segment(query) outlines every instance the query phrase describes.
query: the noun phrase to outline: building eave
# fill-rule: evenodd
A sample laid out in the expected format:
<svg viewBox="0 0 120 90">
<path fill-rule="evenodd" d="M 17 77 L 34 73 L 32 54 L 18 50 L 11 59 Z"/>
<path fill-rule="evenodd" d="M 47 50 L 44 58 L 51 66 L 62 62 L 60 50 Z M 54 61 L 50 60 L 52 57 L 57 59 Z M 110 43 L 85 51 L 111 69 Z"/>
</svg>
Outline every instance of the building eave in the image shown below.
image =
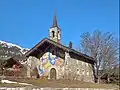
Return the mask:
<svg viewBox="0 0 120 90">
<path fill-rule="evenodd" d="M 30 54 L 31 53 L 35 51 L 35 50 L 45 42 L 48 42 L 52 44 L 57 46 L 57 47 L 61 48 L 67 52 L 71 52 L 76 53 L 76 54 L 84 57 L 94 62 L 96 61 L 91 57 L 87 55 L 77 51 L 68 47 L 54 41 L 50 39 L 46 38 L 43 39 L 37 44 L 26 53 L 25 52 L 25 56 L 28 57 Z"/>
</svg>

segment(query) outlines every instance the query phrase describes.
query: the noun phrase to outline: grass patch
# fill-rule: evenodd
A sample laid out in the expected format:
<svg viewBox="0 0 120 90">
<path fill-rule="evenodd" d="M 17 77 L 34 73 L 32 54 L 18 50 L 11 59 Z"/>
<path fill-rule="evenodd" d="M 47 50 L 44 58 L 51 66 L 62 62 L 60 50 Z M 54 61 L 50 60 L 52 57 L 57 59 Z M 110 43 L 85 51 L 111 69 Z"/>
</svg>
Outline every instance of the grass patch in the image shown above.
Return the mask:
<svg viewBox="0 0 120 90">
<path fill-rule="evenodd" d="M 114 84 L 101 84 L 93 83 L 83 82 L 77 81 L 63 80 L 52 80 L 38 79 L 18 79 L 14 81 L 22 82 L 34 85 L 40 87 L 46 87 L 61 88 L 66 88 L 64 87 L 73 88 L 118 88 L 118 86 Z"/>
</svg>

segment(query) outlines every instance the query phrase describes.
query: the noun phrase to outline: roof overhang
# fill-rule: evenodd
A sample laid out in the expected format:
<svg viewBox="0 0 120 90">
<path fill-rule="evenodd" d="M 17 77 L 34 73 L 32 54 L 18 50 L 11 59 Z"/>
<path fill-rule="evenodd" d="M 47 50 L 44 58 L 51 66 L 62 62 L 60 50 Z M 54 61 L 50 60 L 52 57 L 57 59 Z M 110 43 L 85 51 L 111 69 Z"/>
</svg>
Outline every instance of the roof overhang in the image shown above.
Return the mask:
<svg viewBox="0 0 120 90">
<path fill-rule="evenodd" d="M 91 57 L 82 53 L 70 48 L 65 46 L 50 39 L 46 38 L 45 38 L 42 40 L 31 49 L 26 53 L 25 54 L 26 57 L 29 57 L 31 53 L 33 53 L 35 51 L 45 43 L 46 43 L 46 42 L 56 46 L 66 51 L 67 52 L 71 52 L 76 54 L 80 56 L 82 56 L 94 62 L 96 61 Z"/>
</svg>

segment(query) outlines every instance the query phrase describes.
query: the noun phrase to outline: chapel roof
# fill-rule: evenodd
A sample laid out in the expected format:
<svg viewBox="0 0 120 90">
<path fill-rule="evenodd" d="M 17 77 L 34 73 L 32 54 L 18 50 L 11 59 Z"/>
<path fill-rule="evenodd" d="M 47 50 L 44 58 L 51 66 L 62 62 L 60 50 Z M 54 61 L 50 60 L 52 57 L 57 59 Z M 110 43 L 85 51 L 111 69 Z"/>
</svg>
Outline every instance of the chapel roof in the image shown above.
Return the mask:
<svg viewBox="0 0 120 90">
<path fill-rule="evenodd" d="M 52 44 L 58 47 L 63 49 L 64 50 L 68 52 L 71 52 L 76 54 L 80 56 L 84 56 L 83 57 L 88 59 L 94 62 L 96 61 L 91 57 L 87 55 L 77 51 L 73 49 L 63 45 L 52 40 L 48 38 L 45 38 L 43 39 L 37 44 L 27 52 L 25 54 L 26 58 L 27 57 L 38 48 L 44 43 L 47 42 Z"/>
</svg>

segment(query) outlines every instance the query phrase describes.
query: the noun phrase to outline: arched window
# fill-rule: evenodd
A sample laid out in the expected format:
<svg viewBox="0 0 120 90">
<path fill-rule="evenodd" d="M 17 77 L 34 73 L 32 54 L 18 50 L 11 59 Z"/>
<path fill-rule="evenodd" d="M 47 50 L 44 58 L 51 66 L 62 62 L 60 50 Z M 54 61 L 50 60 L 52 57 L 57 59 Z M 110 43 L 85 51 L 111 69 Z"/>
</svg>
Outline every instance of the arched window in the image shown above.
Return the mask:
<svg viewBox="0 0 120 90">
<path fill-rule="evenodd" d="M 85 72 L 85 71 L 83 68 L 82 73 L 83 76 Z"/>
<path fill-rule="evenodd" d="M 77 67 L 77 74 L 79 74 L 79 69 Z"/>
<path fill-rule="evenodd" d="M 87 75 L 89 75 L 89 71 L 87 71 Z"/>
<path fill-rule="evenodd" d="M 78 67 L 77 70 L 78 71 L 79 71 Z"/>
<path fill-rule="evenodd" d="M 52 55 L 56 54 L 55 53 L 54 49 L 53 51 L 52 49 Z"/>
<path fill-rule="evenodd" d="M 55 32 L 53 30 L 52 32 L 52 36 L 54 37 L 55 36 Z"/>
</svg>

